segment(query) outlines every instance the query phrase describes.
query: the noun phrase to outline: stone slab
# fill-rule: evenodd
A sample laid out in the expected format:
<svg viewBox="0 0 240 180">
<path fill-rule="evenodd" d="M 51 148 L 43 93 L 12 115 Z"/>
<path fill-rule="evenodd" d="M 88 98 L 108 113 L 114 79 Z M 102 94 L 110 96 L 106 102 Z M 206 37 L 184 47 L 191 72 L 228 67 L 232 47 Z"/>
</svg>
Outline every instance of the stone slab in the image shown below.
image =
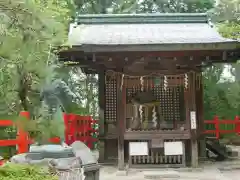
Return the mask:
<svg viewBox="0 0 240 180">
<path fill-rule="evenodd" d="M 179 172 L 175 171 L 147 171 L 149 172 L 144 172 L 144 178 L 147 179 L 163 179 L 161 178 L 168 179 L 172 179 L 170 180 L 180 178 Z"/>
</svg>

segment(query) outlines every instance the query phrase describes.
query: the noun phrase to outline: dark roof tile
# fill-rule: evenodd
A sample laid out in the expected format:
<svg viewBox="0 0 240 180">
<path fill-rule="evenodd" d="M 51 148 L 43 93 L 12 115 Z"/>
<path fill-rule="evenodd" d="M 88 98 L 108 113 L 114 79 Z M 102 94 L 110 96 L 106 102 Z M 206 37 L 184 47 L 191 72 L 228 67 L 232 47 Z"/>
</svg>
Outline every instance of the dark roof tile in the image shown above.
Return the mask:
<svg viewBox="0 0 240 180">
<path fill-rule="evenodd" d="M 71 45 L 80 46 L 89 46 L 94 45 L 103 47 L 106 46 L 114 48 L 119 45 L 127 47 L 128 46 L 135 46 L 135 50 L 140 50 L 135 45 L 158 45 L 162 46 L 170 44 L 199 44 L 197 45 L 205 44 L 212 45 L 224 43 L 224 48 L 228 47 L 229 44 L 226 45 L 226 43 L 232 43 L 234 48 L 238 41 L 224 38 L 219 34 L 215 28 L 211 27 L 208 23 L 206 14 L 182 14 L 147 14 L 115 15 L 85 15 L 79 16 L 78 24 L 71 24 L 69 34 L 69 40 Z"/>
<path fill-rule="evenodd" d="M 179 24 L 129 24 L 93 25 L 79 25 L 71 30 L 69 37 L 71 44 L 76 45 L 91 45 L 89 44 L 98 45 L 126 45 L 149 44 L 160 44 L 195 43 L 214 43 L 232 41 L 232 40 L 224 38 L 213 28 L 212 28 L 207 24 L 202 23 L 198 23 L 190 24 L 181 23 Z"/>
</svg>

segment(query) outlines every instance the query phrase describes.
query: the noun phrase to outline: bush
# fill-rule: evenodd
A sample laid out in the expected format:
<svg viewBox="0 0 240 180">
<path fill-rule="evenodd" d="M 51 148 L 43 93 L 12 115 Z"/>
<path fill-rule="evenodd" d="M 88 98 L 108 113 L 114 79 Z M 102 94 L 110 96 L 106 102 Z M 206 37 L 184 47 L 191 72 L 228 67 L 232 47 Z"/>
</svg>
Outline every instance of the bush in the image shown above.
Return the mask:
<svg viewBox="0 0 240 180">
<path fill-rule="evenodd" d="M 55 176 L 50 175 L 46 170 L 37 166 L 29 165 L 24 165 L 9 163 L 8 163 L 1 167 L 0 168 L 0 180 L 57 180 L 59 179 Z"/>
</svg>

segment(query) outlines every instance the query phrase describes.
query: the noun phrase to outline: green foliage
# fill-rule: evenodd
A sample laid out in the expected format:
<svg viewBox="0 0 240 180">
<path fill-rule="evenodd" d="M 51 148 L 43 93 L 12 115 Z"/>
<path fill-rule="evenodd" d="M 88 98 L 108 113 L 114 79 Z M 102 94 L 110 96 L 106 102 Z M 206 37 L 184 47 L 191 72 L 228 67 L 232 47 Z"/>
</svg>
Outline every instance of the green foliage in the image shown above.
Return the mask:
<svg viewBox="0 0 240 180">
<path fill-rule="evenodd" d="M 1 16 L 0 29 L 0 100 L 0 119 L 4 119 L 11 114 L 12 118 L 6 118 L 19 122 L 31 136 L 33 138 L 41 143 L 46 142 L 49 137 L 60 136 L 63 140 L 64 128 L 62 112 L 70 113 L 85 114 L 89 113 L 90 107 L 84 107 L 83 101 L 87 101 L 87 105 L 91 104 L 88 99 L 96 100 L 83 91 L 90 87 L 85 82 L 86 76 L 82 79 L 75 79 L 80 74 L 77 68 L 70 68 L 58 63 L 58 59 L 55 55 L 57 48 L 65 44 L 67 37 L 68 25 L 75 12 L 75 6 L 71 0 L 50 0 L 46 1 L 38 0 L 11 0 L 7 1 L 0 1 Z M 29 111 L 31 115 L 31 120 L 24 120 L 17 116 L 21 110 Z"/>
<path fill-rule="evenodd" d="M 160 12 L 164 13 L 179 12 L 189 12 L 187 13 L 196 12 L 205 12 L 212 8 L 214 4 L 214 0 L 190 0 L 192 1 L 186 0 L 144 0 L 140 1 L 132 0 L 125 1 L 117 0 L 105 0 L 101 1 L 95 0 L 86 1 L 82 0 L 75 0 L 76 6 L 77 11 L 81 14 L 93 13 L 95 14 L 102 13 L 106 14 L 107 13 L 145 13 Z"/>
<path fill-rule="evenodd" d="M 5 102 L 12 102 L 6 107 L 12 107 L 13 110 L 18 112 L 21 110 L 29 110 L 37 105 L 32 102 L 39 94 L 40 87 L 46 76 L 46 72 L 49 61 L 53 61 L 56 57 L 51 52 L 51 47 L 63 44 L 66 40 L 67 28 L 66 24 L 68 23 L 68 12 L 64 4 L 59 1 L 46 1 L 46 2 L 38 0 L 24 1 L 13 1 L 0 1 L 0 7 L 2 7 L 3 21 L 1 23 L 0 51 L 1 63 L 0 65 L 1 69 L 0 73 L 2 78 L 0 80 L 2 97 L 4 97 Z"/>
<path fill-rule="evenodd" d="M 145 0 L 141 2 L 139 7 L 140 11 L 138 12 L 153 12 L 172 13 L 197 13 L 206 12 L 210 9 L 213 8 L 214 2 L 213 0 L 190 0 L 192 1 L 186 0 Z"/>
<path fill-rule="evenodd" d="M 230 21 L 239 22 L 240 20 L 240 8 L 239 3 L 240 5 L 240 0 L 218 0 L 218 2 L 216 6 L 211 12 L 212 17 L 213 21 L 222 22 L 226 21 Z"/>
<path fill-rule="evenodd" d="M 224 37 L 232 39 L 240 39 L 240 23 L 234 22 L 225 22 L 218 25 L 219 32 L 224 36 Z"/>
<path fill-rule="evenodd" d="M 239 64 L 231 64 L 227 66 L 229 70 L 228 75 L 232 76 L 232 80 L 226 77 L 223 77 L 223 70 L 227 70 L 226 66 L 222 65 L 221 67 L 214 66 L 206 69 L 204 73 L 204 80 L 205 84 L 204 93 L 204 101 L 205 119 L 213 119 L 213 116 L 218 115 L 220 119 L 231 119 L 233 120 L 236 115 L 240 115 L 240 85 L 239 81 L 236 81 L 238 76 L 239 70 Z M 220 0 L 216 7 L 212 11 L 212 17 L 213 21 L 221 22 L 217 24 L 217 26 L 219 31 L 224 37 L 232 39 L 240 39 L 239 9 L 240 0 Z M 220 128 L 224 130 L 230 130 L 234 129 L 234 125 L 221 125 Z M 207 126 L 208 129 L 214 129 L 214 127 Z"/>
<path fill-rule="evenodd" d="M 41 136 L 48 137 L 63 134 L 56 125 L 61 126 L 55 120 L 56 117 L 55 112 L 60 113 L 57 105 L 54 112 L 52 104 L 58 104 L 55 102 L 49 103 L 47 93 L 50 89 L 54 93 L 56 89 L 60 83 L 64 84 L 61 80 L 57 80 L 60 76 L 55 67 L 57 58 L 53 52 L 53 48 L 64 44 L 67 38 L 68 25 L 70 20 L 71 13 L 69 8 L 72 2 L 63 0 L 50 0 L 46 1 L 38 0 L 9 0 L 7 1 L 0 1 L 0 14 L 1 18 L 0 27 L 0 60 L 0 97 L 1 101 L 0 112 L 0 118 L 5 119 L 4 117 L 11 115 L 11 120 L 17 119 L 22 124 L 24 124 L 29 131 L 36 136 L 37 132 L 41 132 Z M 21 110 L 30 111 L 31 116 L 31 120 L 25 123 L 17 117 Z M 56 97 L 53 101 L 58 101 Z"/>
<path fill-rule="evenodd" d="M 0 180 L 46 180 L 44 179 L 51 180 L 56 180 L 59 179 L 55 176 L 49 175 L 48 172 L 45 171 L 39 167 L 31 165 L 24 165 L 8 163 L 2 167 L 0 167 Z"/>
</svg>

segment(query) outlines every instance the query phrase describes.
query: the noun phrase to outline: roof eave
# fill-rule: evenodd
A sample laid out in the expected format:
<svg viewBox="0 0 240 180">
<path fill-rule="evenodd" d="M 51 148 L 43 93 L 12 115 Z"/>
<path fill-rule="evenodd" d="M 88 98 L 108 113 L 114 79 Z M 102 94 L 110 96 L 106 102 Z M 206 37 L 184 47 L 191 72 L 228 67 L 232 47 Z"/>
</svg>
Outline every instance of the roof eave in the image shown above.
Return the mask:
<svg viewBox="0 0 240 180">
<path fill-rule="evenodd" d="M 86 52 L 86 53 L 103 52 L 125 52 L 140 51 L 144 52 L 159 51 L 159 52 L 164 51 L 187 51 L 192 50 L 196 51 L 209 50 L 235 50 L 239 48 L 240 48 L 240 43 L 237 41 L 230 41 L 232 42 L 227 42 L 207 43 L 188 43 L 167 44 L 138 44 L 140 45 L 134 44 L 126 44 L 122 45 L 112 44 L 111 45 L 105 44 L 100 45 L 98 44 L 89 44 L 73 45 L 72 48 L 75 49 Z"/>
</svg>

